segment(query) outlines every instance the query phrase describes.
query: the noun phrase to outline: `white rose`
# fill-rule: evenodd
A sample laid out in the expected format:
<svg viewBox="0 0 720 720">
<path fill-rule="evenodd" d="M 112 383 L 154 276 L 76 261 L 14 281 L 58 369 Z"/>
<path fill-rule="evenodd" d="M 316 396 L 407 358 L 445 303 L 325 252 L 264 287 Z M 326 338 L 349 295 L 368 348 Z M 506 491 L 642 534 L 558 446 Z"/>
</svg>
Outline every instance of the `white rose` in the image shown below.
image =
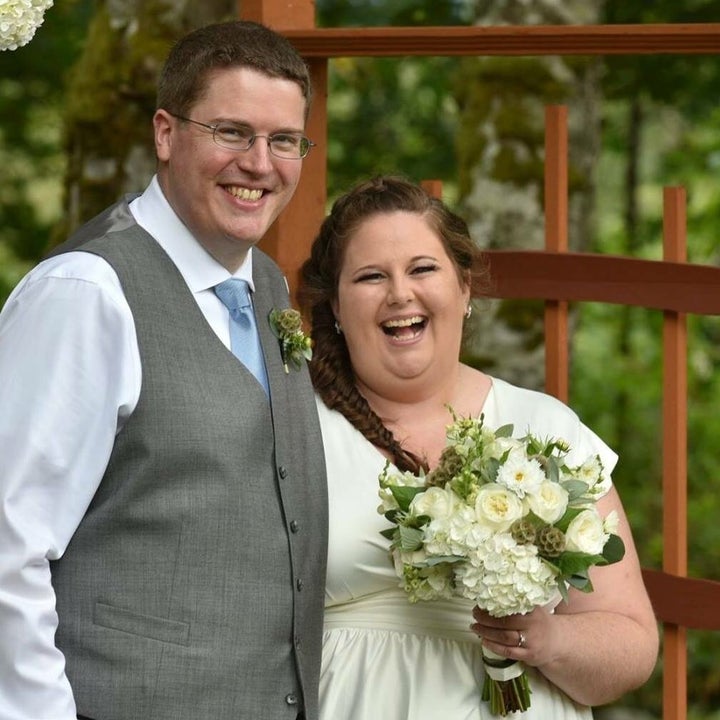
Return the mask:
<svg viewBox="0 0 720 720">
<path fill-rule="evenodd" d="M 451 516 L 457 503 L 457 496 L 451 490 L 438 487 L 431 487 L 419 494 L 411 501 L 410 510 L 415 516 L 426 515 L 435 520 L 445 519 Z"/>
<path fill-rule="evenodd" d="M 527 458 L 524 451 L 512 451 L 505 462 L 501 466 L 497 475 L 496 482 L 512 490 L 521 498 L 528 494 L 535 493 L 546 479 L 543 469 L 537 460 Z"/>
<path fill-rule="evenodd" d="M 579 513 L 570 523 L 566 532 L 566 546 L 568 550 L 592 554 L 601 554 L 607 538 L 603 525 L 603 521 L 596 509 L 586 509 Z"/>
<path fill-rule="evenodd" d="M 490 483 L 480 487 L 475 504 L 475 514 L 478 521 L 495 529 L 501 531 L 509 529 L 513 522 L 523 516 L 523 506 L 521 501 L 515 493 L 502 485 L 495 483 Z"/>
<path fill-rule="evenodd" d="M 527 503 L 531 511 L 545 522 L 549 524 L 553 524 L 562 517 L 566 510 L 568 499 L 568 493 L 560 484 L 546 479 L 540 486 L 536 492 L 526 496 Z"/>
</svg>

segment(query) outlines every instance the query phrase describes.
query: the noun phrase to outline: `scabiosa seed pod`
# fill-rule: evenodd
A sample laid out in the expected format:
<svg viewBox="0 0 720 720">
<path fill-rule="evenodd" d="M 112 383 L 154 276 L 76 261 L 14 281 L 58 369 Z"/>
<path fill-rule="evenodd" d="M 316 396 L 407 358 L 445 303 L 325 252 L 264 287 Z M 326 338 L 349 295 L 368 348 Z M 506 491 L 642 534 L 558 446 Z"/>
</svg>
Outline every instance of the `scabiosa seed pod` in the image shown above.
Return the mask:
<svg viewBox="0 0 720 720">
<path fill-rule="evenodd" d="M 534 524 L 526 518 L 520 518 L 513 523 L 510 529 L 513 539 L 519 544 L 531 544 L 535 542 L 536 538 L 537 530 Z"/>
<path fill-rule="evenodd" d="M 565 534 L 559 529 L 552 526 L 545 526 L 538 531 L 536 541 L 539 554 L 548 558 L 556 558 L 560 556 L 565 549 L 566 545 Z"/>
<path fill-rule="evenodd" d="M 444 449 L 441 454 L 438 466 L 426 476 L 426 485 L 431 486 L 444 487 L 456 474 L 462 470 L 463 464 L 463 460 L 457 453 L 454 448 L 449 446 Z"/>
</svg>

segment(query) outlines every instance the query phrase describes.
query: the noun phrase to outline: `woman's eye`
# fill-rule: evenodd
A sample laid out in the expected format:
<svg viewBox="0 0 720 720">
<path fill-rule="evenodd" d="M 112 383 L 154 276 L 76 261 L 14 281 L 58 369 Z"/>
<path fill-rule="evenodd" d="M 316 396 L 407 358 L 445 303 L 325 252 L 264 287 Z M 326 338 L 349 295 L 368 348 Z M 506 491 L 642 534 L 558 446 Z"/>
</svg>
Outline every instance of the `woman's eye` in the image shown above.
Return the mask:
<svg viewBox="0 0 720 720">
<path fill-rule="evenodd" d="M 436 264 L 428 264 L 426 265 L 421 265 L 416 267 L 411 270 L 412 274 L 422 274 L 436 271 L 438 269 Z"/>
<path fill-rule="evenodd" d="M 377 281 L 383 278 L 381 272 L 368 272 L 361 275 L 356 278 L 356 282 L 368 282 Z"/>
</svg>

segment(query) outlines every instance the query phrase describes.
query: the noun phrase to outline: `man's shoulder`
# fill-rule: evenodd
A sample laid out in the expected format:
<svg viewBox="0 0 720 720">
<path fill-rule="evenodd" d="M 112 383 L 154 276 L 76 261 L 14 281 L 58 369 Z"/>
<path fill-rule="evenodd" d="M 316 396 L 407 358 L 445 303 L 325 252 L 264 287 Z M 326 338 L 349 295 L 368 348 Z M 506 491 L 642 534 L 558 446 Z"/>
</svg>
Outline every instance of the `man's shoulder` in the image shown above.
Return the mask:
<svg viewBox="0 0 720 720">
<path fill-rule="evenodd" d="M 87 243 L 105 238 L 110 234 L 139 227 L 130 211 L 129 202 L 137 196 L 129 195 L 110 206 L 78 228 L 67 240 L 52 251 L 49 256 L 61 254 L 69 251 L 82 249 Z"/>
</svg>

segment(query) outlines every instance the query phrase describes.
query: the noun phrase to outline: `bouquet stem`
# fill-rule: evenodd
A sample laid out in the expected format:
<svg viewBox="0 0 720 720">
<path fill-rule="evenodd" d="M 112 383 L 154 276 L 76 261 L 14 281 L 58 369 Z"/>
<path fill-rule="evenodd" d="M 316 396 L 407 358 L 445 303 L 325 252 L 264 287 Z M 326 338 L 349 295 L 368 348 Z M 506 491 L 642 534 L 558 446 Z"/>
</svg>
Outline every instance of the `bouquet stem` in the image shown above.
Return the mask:
<svg viewBox="0 0 720 720">
<path fill-rule="evenodd" d="M 493 715 L 504 717 L 510 713 L 527 711 L 531 704 L 530 700 L 531 690 L 522 662 L 504 658 L 483 648 L 483 659 L 486 671 L 482 694 L 482 700 L 490 703 L 490 710 Z"/>
</svg>

